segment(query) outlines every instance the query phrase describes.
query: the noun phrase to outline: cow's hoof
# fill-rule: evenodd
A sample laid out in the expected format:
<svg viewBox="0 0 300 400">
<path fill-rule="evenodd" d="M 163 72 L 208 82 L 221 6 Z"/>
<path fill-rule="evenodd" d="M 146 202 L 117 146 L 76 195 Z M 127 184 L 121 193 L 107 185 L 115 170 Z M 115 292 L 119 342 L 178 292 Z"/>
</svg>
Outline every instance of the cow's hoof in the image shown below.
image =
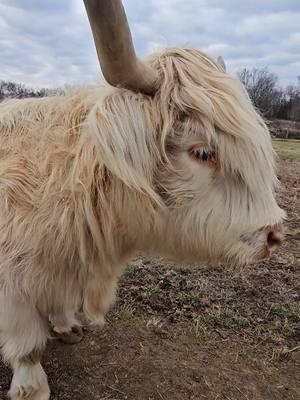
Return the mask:
<svg viewBox="0 0 300 400">
<path fill-rule="evenodd" d="M 8 393 L 8 398 L 11 400 L 49 400 L 50 396 L 50 393 L 46 375 L 42 368 L 40 364 L 34 366 L 30 366 L 24 365 L 16 369 L 11 385 L 10 389 Z"/>
<path fill-rule="evenodd" d="M 46 386 L 42 387 L 38 390 L 33 390 L 33 388 L 27 388 L 22 386 L 18 387 L 12 387 L 9 392 L 7 397 L 11 400 L 49 400 L 50 398 L 50 393 L 48 385 L 44 385 Z"/>
<path fill-rule="evenodd" d="M 66 344 L 75 344 L 79 343 L 82 339 L 84 334 L 83 335 L 83 331 L 82 327 L 78 326 L 73 326 L 70 332 L 59 332 L 61 333 L 55 332 L 55 327 L 52 332 L 52 333 L 55 338 L 62 342 Z"/>
</svg>

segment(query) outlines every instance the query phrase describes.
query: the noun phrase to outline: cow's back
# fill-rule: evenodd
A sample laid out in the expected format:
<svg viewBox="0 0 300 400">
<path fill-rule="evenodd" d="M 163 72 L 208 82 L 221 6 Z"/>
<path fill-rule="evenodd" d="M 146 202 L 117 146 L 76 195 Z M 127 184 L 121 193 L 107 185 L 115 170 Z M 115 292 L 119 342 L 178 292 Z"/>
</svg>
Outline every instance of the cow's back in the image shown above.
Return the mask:
<svg viewBox="0 0 300 400">
<path fill-rule="evenodd" d="M 13 100 L 0 103 L 0 289 L 4 287 L 8 290 L 30 291 L 35 286 L 52 279 L 65 264 L 77 257 L 79 230 L 84 228 L 80 215 L 81 192 L 73 196 L 71 175 L 82 144 L 82 138 L 85 133 L 82 124 L 93 102 L 94 94 L 87 92 L 85 97 L 83 91 L 64 96 L 39 99 Z"/>
<path fill-rule="evenodd" d="M 17 99 L 5 101 L 0 104 L 0 150 L 2 154 L 16 154 L 28 157 L 32 160 L 44 160 L 50 153 L 62 150 L 66 146 L 71 151 L 72 144 L 74 145 L 76 141 L 76 135 L 79 131 L 79 127 L 86 115 L 92 103 L 87 100 L 91 99 L 93 92 L 78 91 L 64 96 L 50 97 L 38 99 Z"/>
</svg>

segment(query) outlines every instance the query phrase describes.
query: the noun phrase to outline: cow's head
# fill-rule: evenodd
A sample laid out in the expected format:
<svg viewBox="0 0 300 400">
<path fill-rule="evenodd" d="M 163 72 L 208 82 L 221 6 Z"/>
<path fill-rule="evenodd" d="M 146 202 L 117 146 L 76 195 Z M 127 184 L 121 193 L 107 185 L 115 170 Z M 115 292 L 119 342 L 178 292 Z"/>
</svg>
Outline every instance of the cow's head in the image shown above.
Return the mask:
<svg viewBox="0 0 300 400">
<path fill-rule="evenodd" d="M 156 203 L 156 212 L 159 217 L 152 227 L 152 247 L 163 254 L 187 261 L 222 259 L 242 263 L 263 258 L 271 254 L 283 240 L 281 224 L 285 214 L 278 206 L 274 197 L 274 189 L 277 183 L 274 165 L 274 156 L 269 132 L 263 120 L 255 110 L 242 84 L 235 78 L 226 73 L 222 60 L 214 61 L 201 51 L 190 49 L 169 49 L 150 57 L 145 64 L 136 58 L 125 14 L 120 0 L 85 0 L 103 73 L 108 83 L 124 89 L 95 107 L 94 117 L 100 116 L 96 127 L 98 148 L 108 169 L 130 187 L 144 193 Z M 106 132 L 115 133 L 108 137 Z"/>
</svg>

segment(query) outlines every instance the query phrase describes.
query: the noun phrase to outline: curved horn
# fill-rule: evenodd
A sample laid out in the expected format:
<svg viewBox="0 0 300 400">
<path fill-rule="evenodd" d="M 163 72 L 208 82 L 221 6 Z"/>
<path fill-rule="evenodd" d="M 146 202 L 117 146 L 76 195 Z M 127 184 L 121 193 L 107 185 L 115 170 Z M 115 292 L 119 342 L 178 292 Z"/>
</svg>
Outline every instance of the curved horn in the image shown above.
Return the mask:
<svg viewBox="0 0 300 400">
<path fill-rule="evenodd" d="M 90 23 L 99 60 L 103 74 L 108 83 L 113 86 L 126 88 L 138 92 L 142 92 L 146 94 L 153 94 L 155 91 L 156 75 L 153 70 L 137 58 L 135 52 L 129 27 L 124 8 L 121 0 L 84 0 L 85 5 Z"/>
<path fill-rule="evenodd" d="M 223 58 L 221 57 L 223 56 L 218 56 L 217 61 L 219 65 L 220 65 L 224 72 L 226 72 L 226 66 Z"/>
</svg>

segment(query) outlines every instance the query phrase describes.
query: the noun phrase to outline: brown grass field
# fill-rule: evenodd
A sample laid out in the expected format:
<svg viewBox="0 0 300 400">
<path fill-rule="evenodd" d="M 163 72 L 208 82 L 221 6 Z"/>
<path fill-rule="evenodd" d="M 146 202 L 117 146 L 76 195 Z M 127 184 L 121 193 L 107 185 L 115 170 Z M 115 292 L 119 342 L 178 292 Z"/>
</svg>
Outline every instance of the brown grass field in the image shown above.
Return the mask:
<svg viewBox="0 0 300 400">
<path fill-rule="evenodd" d="M 279 163 L 279 178 L 282 184 L 278 195 L 279 203 L 289 212 L 286 227 L 287 239 L 279 253 L 269 260 L 238 270 L 222 265 L 205 266 L 189 269 L 164 265 L 160 261 L 137 260 L 129 265 L 120 285 L 118 301 L 114 309 L 109 313 L 106 325 L 101 332 L 94 328 L 88 328 L 82 342 L 73 346 L 64 345 L 55 341 L 50 341 L 43 361 L 49 379 L 52 392 L 51 400 L 268 400 L 300 400 L 300 200 L 300 143 L 277 141 L 273 144 L 282 159 Z M 11 376 L 10 370 L 1 363 L 0 368 L 0 399 L 4 399 Z"/>
</svg>

